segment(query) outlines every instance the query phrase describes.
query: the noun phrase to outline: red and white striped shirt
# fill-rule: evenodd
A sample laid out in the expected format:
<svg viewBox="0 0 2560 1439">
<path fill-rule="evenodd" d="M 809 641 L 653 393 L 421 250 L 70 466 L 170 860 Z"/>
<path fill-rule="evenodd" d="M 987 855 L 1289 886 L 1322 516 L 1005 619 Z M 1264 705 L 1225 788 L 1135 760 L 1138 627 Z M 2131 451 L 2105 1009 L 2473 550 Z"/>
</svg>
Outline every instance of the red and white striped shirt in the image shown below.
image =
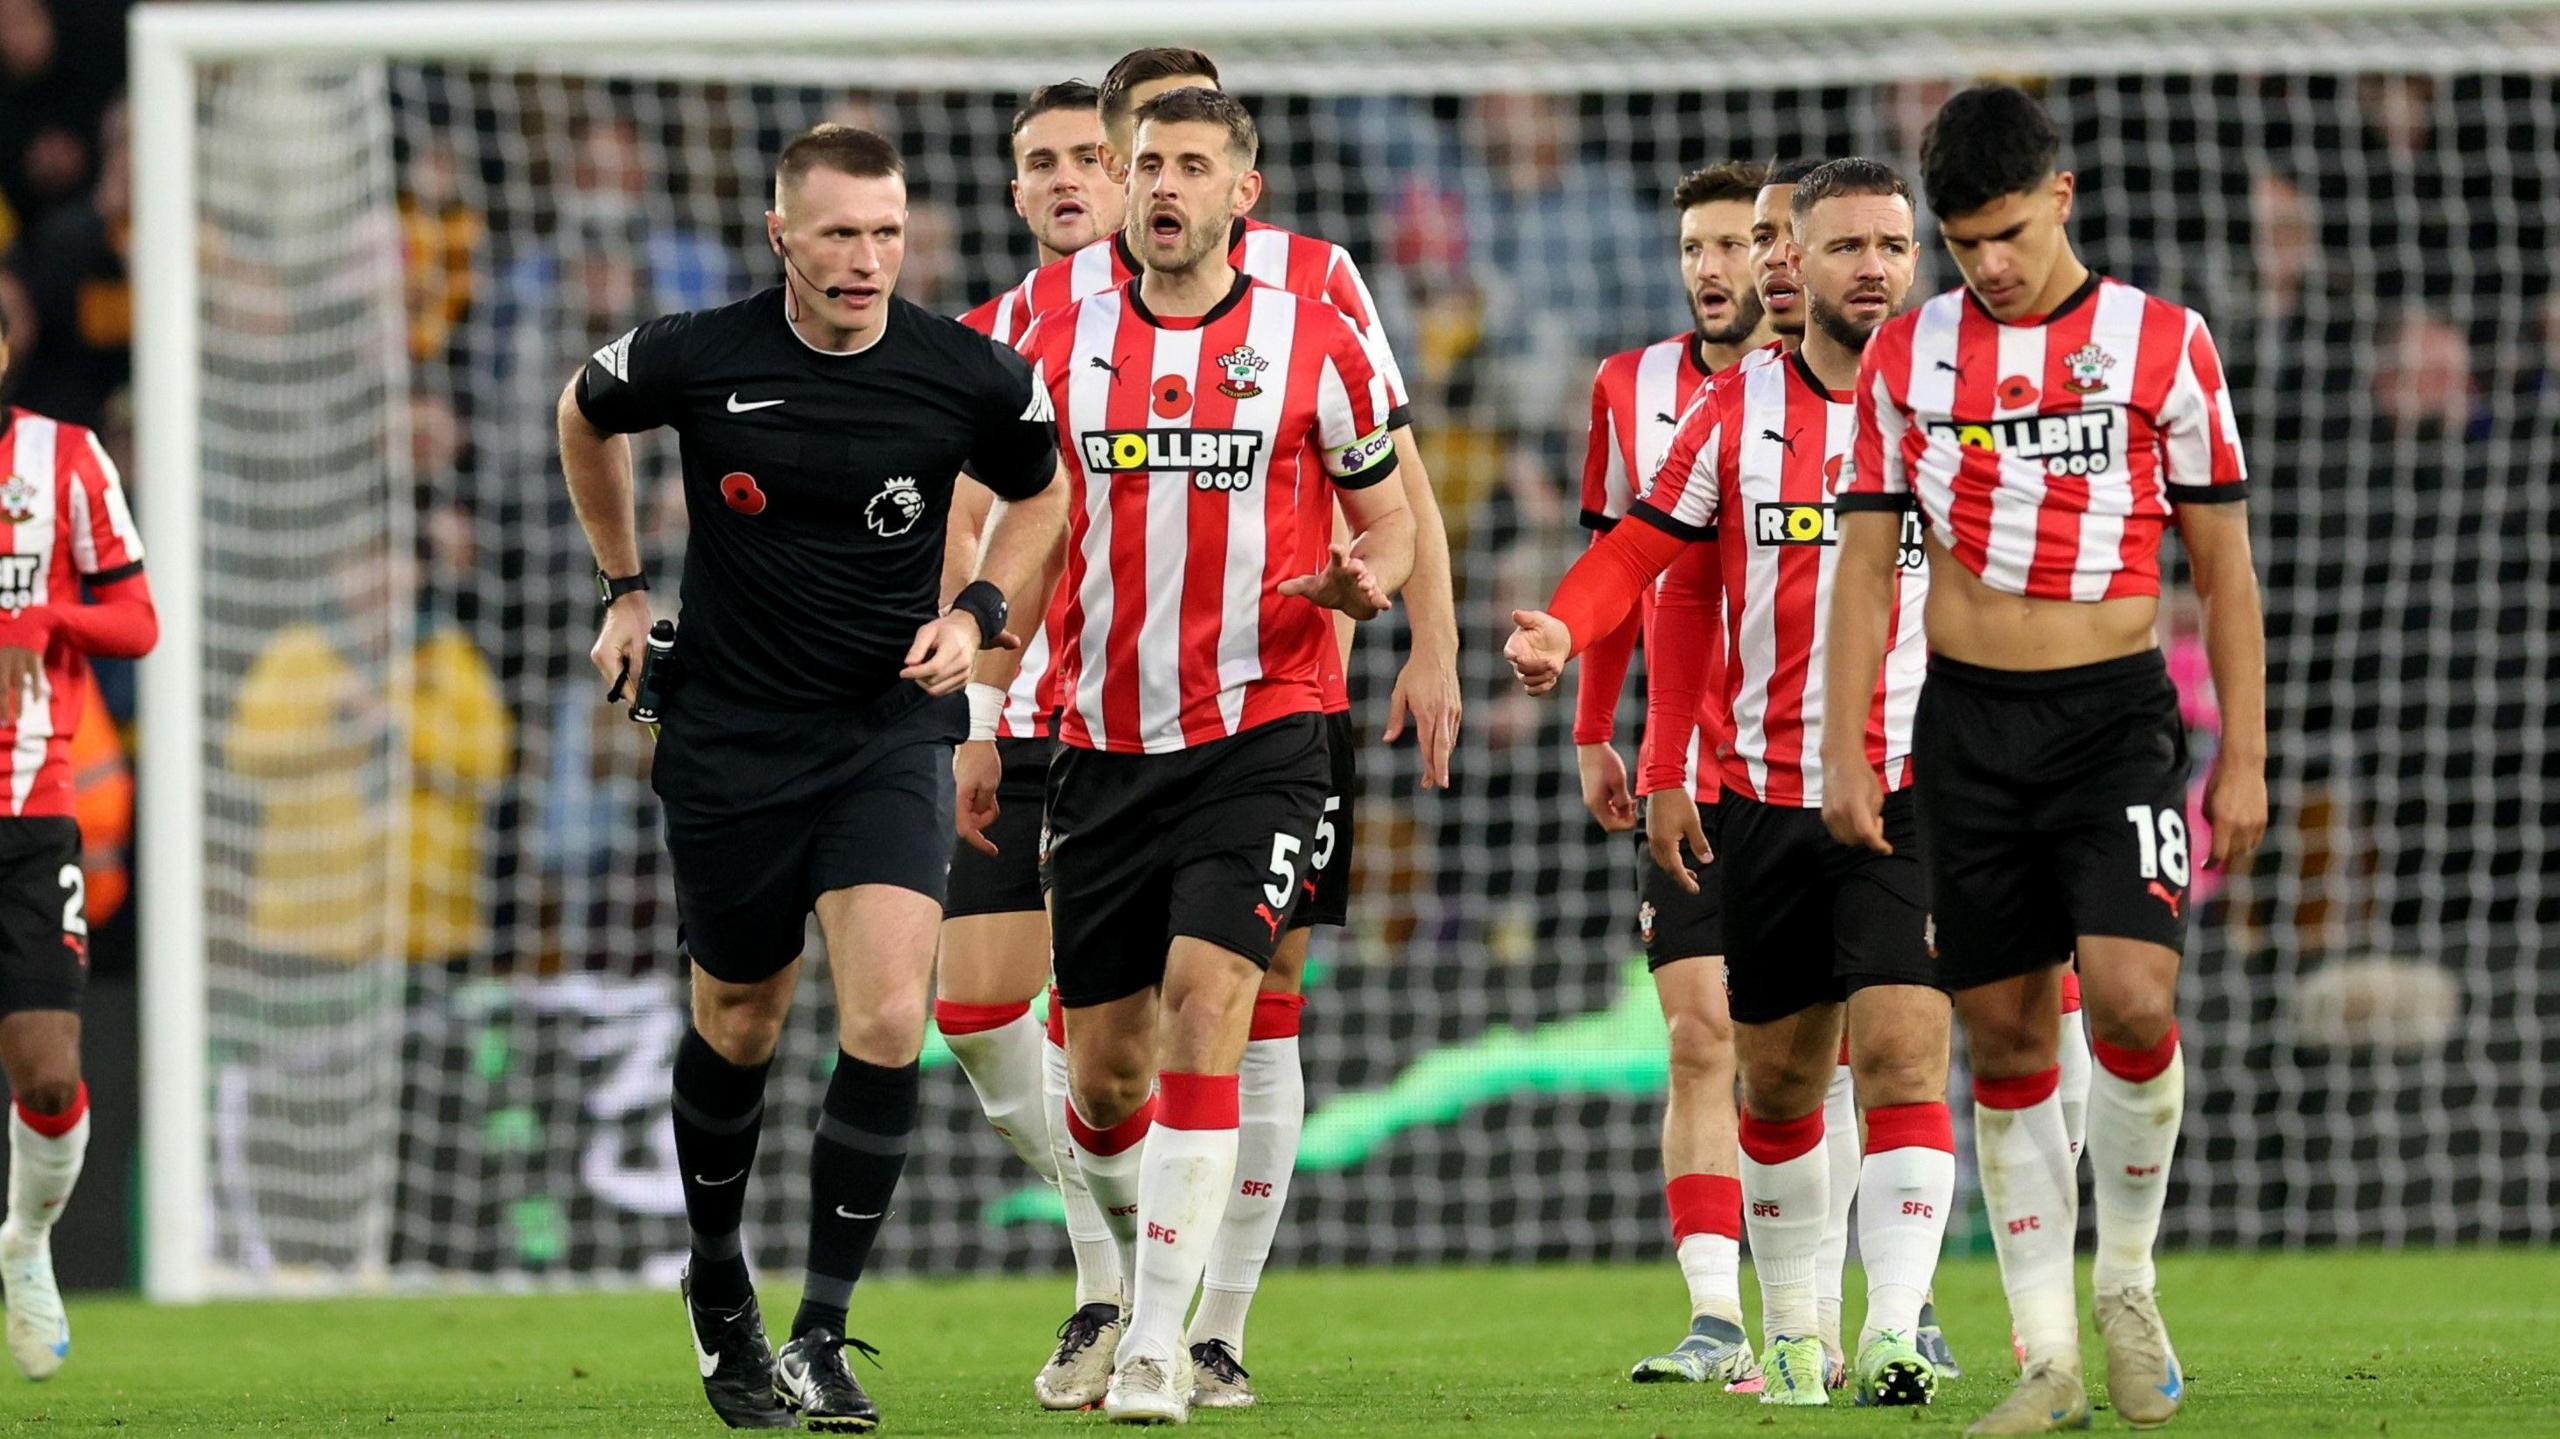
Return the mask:
<svg viewBox="0 0 2560 1439">
<path fill-rule="evenodd" d="M 1684 539 L 1702 539 L 1714 530 L 1726 598 L 1726 693 L 1734 726 L 1723 779 L 1733 791 L 1773 806 L 1818 808 L 1822 802 L 1823 669 L 1829 609 L 1836 573 L 1836 496 L 1856 425 L 1851 396 L 1824 388 L 1798 354 L 1761 350 L 1712 380 L 1685 414 L 1660 475 L 1630 513 Z M 1907 522 L 1884 666 L 1866 721 L 1868 759 L 1891 791 L 1909 783 L 1912 724 L 1926 665 L 1922 618 L 1926 579 L 1914 520 Z"/>
<path fill-rule="evenodd" d="M 141 573 L 143 550 L 115 467 L 96 435 L 84 428 L 11 407 L 0 414 L 0 524 L 8 539 L 0 548 L 0 612 L 12 628 L 23 613 L 37 606 L 63 610 L 84 606 L 83 583 L 108 585 Z M 44 646 L 44 693 L 23 699 L 15 724 L 0 726 L 0 785 L 11 816 L 64 816 L 74 813 L 68 746 L 82 707 L 88 662 L 84 651 L 59 639 Z"/>
<path fill-rule="evenodd" d="M 1230 265 L 1254 280 L 1332 306 L 1351 321 L 1389 395 L 1390 429 L 1408 424 L 1408 399 L 1404 381 L 1357 265 L 1343 247 L 1251 219 L 1235 222 L 1229 255 Z M 1019 284 L 967 312 L 961 322 L 1017 348 L 1034 321 L 1051 310 L 1124 285 L 1137 276 L 1140 268 L 1121 231 L 1031 271 Z M 997 734 L 1004 739 L 1044 735 L 1049 717 L 1065 701 L 1055 681 L 1054 661 L 1061 645 L 1066 602 L 1062 586 L 1046 614 L 1041 632 L 1026 639 L 1020 666 L 998 719 Z M 1328 711 L 1348 708 L 1348 690 L 1337 653 L 1323 677 Z M 1312 570 L 1322 564 L 1325 540 L 1314 541 Z"/>
<path fill-rule="evenodd" d="M 1580 514 L 1584 527 L 1603 533 L 1624 516 L 1639 487 L 1658 470 L 1682 412 L 1709 375 L 1694 331 L 1607 357 L 1594 375 Z M 1695 711 L 1685 714 L 1657 703 L 1666 688 L 1661 682 L 1665 655 L 1656 600 L 1671 578 L 1668 571 L 1642 604 L 1640 621 L 1649 667 L 1645 721 L 1639 748 L 1637 794 L 1646 795 L 1665 788 L 1683 788 L 1702 800 L 1713 800 L 1720 787 L 1713 757 L 1730 729 L 1719 687 L 1703 687 Z M 1606 743 L 1614 736 L 1614 716 L 1633 645 L 1633 636 L 1622 631 L 1592 645 L 1578 670 L 1576 743 Z M 1683 650 L 1680 659 L 1701 658 Z"/>
<path fill-rule="evenodd" d="M 1680 416 L 1710 373 L 1699 354 L 1697 336 L 1693 332 L 1608 356 L 1599 366 L 1592 385 L 1591 419 L 1583 475 L 1580 519 L 1585 528 L 1603 532 L 1622 518 L 1644 484 L 1659 470 Z"/>
<path fill-rule="evenodd" d="M 2245 499 L 2246 472 L 2237 423 L 2217 351 L 2200 314 L 2095 274 L 2049 315 L 2016 323 L 1998 322 L 1965 287 L 1938 296 L 1881 327 L 1865 350 L 1857 390 L 1858 442 L 1843 502 L 1849 509 L 1918 506 L 1937 542 L 1990 588 L 2031 598 L 2088 602 L 2158 594 L 2158 549 L 2172 505 Z"/>
<path fill-rule="evenodd" d="M 1307 524 L 1330 521 L 1334 490 L 1365 488 L 1394 473 L 1389 392 L 1352 324 L 1330 305 L 1239 276 L 1234 291 L 1199 319 L 1158 319 L 1146 309 L 1135 281 L 1042 315 L 1020 346 L 1054 399 L 1064 463 L 1073 485 L 1063 623 L 1057 657 L 1062 742 L 1119 753 L 1170 753 L 1324 705 L 1321 673 L 1334 643 L 1329 610 L 1277 593 L 1278 582 L 1303 572 Z"/>
</svg>

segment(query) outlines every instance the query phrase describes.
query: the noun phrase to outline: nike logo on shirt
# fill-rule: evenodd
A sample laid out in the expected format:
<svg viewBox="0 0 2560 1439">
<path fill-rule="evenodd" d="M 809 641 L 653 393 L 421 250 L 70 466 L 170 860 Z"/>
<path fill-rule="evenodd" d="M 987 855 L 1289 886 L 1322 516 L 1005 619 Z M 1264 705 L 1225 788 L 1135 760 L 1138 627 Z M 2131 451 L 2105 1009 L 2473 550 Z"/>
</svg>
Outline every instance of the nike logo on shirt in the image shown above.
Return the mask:
<svg viewBox="0 0 2560 1439">
<path fill-rule="evenodd" d="M 742 403 L 737 394 L 733 391 L 725 403 L 729 413 L 743 413 L 784 404 L 786 400 L 776 399 Z"/>
</svg>

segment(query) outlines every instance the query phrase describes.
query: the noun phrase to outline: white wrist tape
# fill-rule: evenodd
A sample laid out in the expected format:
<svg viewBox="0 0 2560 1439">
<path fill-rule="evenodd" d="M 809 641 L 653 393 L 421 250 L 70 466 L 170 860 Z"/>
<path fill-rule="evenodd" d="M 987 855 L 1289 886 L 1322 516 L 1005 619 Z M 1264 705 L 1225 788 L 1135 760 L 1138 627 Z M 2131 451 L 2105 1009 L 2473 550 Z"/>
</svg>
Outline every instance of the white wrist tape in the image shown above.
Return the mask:
<svg viewBox="0 0 2560 1439">
<path fill-rule="evenodd" d="M 1005 689 L 992 685 L 972 682 L 966 687 L 970 713 L 970 725 L 968 737 L 970 742 L 991 742 L 997 738 L 997 724 L 1008 697 Z"/>
</svg>

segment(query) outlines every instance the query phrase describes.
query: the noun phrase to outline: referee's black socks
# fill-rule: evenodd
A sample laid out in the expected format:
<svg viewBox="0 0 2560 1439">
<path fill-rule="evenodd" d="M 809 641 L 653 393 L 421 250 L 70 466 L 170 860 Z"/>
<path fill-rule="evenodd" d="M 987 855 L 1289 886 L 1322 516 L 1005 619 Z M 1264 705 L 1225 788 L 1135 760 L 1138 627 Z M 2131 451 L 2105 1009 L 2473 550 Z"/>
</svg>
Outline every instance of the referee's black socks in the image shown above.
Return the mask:
<svg viewBox="0 0 2560 1439">
<path fill-rule="evenodd" d="M 689 1025 L 678 1045 L 673 1073 L 673 1129 L 690 1237 L 690 1277 L 693 1299 L 709 1310 L 730 1311 L 745 1303 L 753 1291 L 739 1240 L 747 1178 L 757 1148 L 770 1061 L 752 1066 L 732 1065 Z"/>
<path fill-rule="evenodd" d="M 918 1114 L 920 1069 L 914 1060 L 895 1069 L 875 1066 L 840 1051 L 814 1142 L 811 1163 L 811 1230 L 806 1288 L 791 1329 L 794 1339 L 820 1326 L 844 1333 L 849 1299 L 889 1210 Z"/>
</svg>

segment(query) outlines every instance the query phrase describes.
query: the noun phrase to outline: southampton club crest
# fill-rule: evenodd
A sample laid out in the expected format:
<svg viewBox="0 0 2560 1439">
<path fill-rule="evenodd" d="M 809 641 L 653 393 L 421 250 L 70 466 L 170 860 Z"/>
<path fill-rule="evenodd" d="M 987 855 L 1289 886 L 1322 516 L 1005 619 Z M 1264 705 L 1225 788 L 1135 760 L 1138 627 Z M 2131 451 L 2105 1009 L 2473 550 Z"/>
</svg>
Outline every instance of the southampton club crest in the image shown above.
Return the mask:
<svg viewBox="0 0 2560 1439">
<path fill-rule="evenodd" d="M 868 502 L 865 509 L 866 523 L 873 532 L 883 537 L 897 537 L 908 533 L 923 515 L 926 505 L 914 477 L 896 477 L 886 480 L 883 489 Z"/>
<path fill-rule="evenodd" d="M 1217 387 L 1222 396 L 1239 400 L 1253 398 L 1262 394 L 1257 375 L 1268 368 L 1268 362 L 1256 354 L 1249 345 L 1240 345 L 1217 360 L 1225 376 Z"/>
<path fill-rule="evenodd" d="M 36 485 L 24 476 L 12 474 L 5 484 L 0 486 L 0 512 L 11 525 L 23 525 L 34 519 L 36 503 L 40 493 Z"/>
<path fill-rule="evenodd" d="M 2093 342 L 2084 345 L 2063 358 L 2070 377 L 2064 381 L 2064 387 L 2075 394 L 2088 395 L 2105 387 L 2107 375 L 2117 360 Z"/>
</svg>

